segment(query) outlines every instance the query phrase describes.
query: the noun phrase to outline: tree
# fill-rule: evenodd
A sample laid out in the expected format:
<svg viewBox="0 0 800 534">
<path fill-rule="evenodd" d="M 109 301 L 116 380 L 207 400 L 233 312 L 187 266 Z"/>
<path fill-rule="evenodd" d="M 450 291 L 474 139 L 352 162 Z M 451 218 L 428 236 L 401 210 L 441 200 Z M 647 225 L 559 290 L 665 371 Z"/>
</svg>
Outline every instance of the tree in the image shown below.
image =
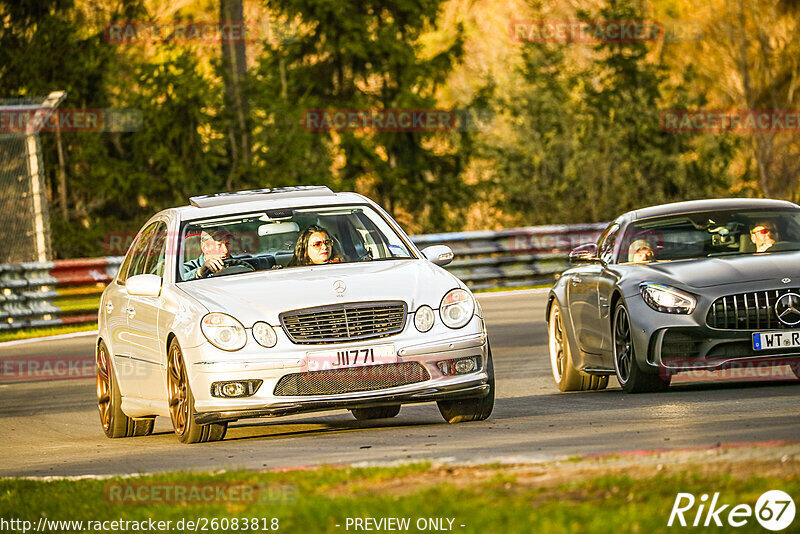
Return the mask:
<svg viewBox="0 0 800 534">
<path fill-rule="evenodd" d="M 288 136 L 303 139 L 302 145 L 314 161 L 323 162 L 329 153 L 332 163 L 330 170 L 331 183 L 346 189 L 357 189 L 371 194 L 414 231 L 460 227 L 459 213 L 466 208 L 469 190 L 459 178 L 465 157 L 453 144 L 459 142 L 457 134 L 446 140 L 429 132 L 366 132 L 362 131 L 300 132 L 300 120 L 304 111 L 311 108 L 384 109 L 430 109 L 436 107 L 436 92 L 463 53 L 460 34 L 441 50 L 424 58 L 417 40 L 425 31 L 434 27 L 441 0 L 401 1 L 389 3 L 373 0 L 279 0 L 272 5 L 290 20 L 301 20 L 303 29 L 297 38 L 268 50 L 260 60 L 257 75 L 266 99 L 280 99 L 280 103 L 269 106 L 267 113 L 278 124 L 290 123 Z M 284 116 L 275 118 L 276 110 Z"/>
</svg>

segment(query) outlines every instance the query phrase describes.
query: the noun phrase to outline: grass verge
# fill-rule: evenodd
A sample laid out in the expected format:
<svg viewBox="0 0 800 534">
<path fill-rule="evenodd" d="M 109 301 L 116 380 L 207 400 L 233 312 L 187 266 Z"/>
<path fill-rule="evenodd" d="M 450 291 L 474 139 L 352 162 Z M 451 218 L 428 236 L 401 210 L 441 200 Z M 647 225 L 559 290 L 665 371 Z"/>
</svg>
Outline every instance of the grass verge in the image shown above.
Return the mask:
<svg viewBox="0 0 800 534">
<path fill-rule="evenodd" d="M 695 462 L 665 455 L 647 459 L 610 457 L 590 460 L 584 459 L 545 464 L 465 466 L 418 464 L 372 468 L 331 467 L 303 470 L 209 474 L 169 474 L 128 478 L 40 481 L 12 479 L 0 479 L 0 517 L 28 520 L 35 526 L 42 516 L 52 520 L 88 520 L 172 521 L 173 529 L 181 519 L 185 521 L 206 518 L 208 530 L 274 530 L 274 517 L 281 532 L 355 532 L 351 518 L 400 518 L 409 520 L 407 532 L 421 532 L 418 522 L 426 521 L 427 531 L 434 530 L 428 520 L 439 520 L 438 525 L 458 532 L 549 533 L 624 532 L 667 532 L 668 517 L 678 493 L 707 494 L 719 493 L 719 504 L 746 504 L 753 507 L 761 493 L 778 488 L 797 498 L 800 494 L 800 454 L 796 445 L 768 458 L 739 456 L 740 460 L 724 460 L 696 455 Z M 251 499 L 213 497 L 165 502 L 165 496 L 202 487 L 224 487 L 225 482 L 258 491 L 246 493 Z M 737 533 L 763 530 L 753 516 Z M 244 518 L 257 518 L 257 529 L 241 527 Z M 703 532 L 726 532 L 732 529 L 726 524 L 721 528 L 703 528 Z M 149 499 L 158 494 L 161 501 L 144 504 L 139 498 Z M 687 516 L 691 524 L 697 510 L 696 505 Z M 228 524 L 217 520 L 216 528 L 210 518 L 228 518 Z M 238 529 L 230 520 L 238 518 Z"/>
</svg>

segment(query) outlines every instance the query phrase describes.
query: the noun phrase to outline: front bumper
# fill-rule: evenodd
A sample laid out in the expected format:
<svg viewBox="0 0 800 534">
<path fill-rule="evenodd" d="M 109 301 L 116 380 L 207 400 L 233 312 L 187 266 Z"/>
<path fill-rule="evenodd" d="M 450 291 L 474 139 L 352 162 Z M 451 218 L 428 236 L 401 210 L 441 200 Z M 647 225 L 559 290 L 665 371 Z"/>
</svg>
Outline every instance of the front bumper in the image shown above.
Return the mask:
<svg viewBox="0 0 800 534">
<path fill-rule="evenodd" d="M 253 347 L 253 352 L 224 353 L 207 343 L 184 351 L 190 383 L 195 401 L 195 419 L 201 424 L 256 417 L 279 416 L 332 409 L 351 408 L 436 401 L 440 400 L 483 396 L 489 392 L 488 377 L 485 369 L 488 353 L 488 341 L 483 321 L 477 314 L 465 328 L 457 330 L 443 330 L 422 334 L 406 327 L 403 333 L 383 338 L 331 345 L 284 345 L 276 350 Z M 276 387 L 283 376 L 310 373 L 306 352 L 329 349 L 344 350 L 386 343 L 393 343 L 397 356 L 397 363 L 417 362 L 425 369 L 427 380 L 402 385 L 359 391 L 353 386 L 348 391 L 331 394 L 275 395 Z M 261 386 L 252 396 L 235 398 L 215 397 L 211 395 L 211 385 L 217 381 L 262 380 Z M 442 361 L 477 356 L 481 364 L 478 370 L 464 374 L 443 375 L 435 363 Z"/>
<path fill-rule="evenodd" d="M 753 350 L 752 337 L 753 332 L 775 331 L 775 329 L 745 330 L 712 328 L 708 326 L 707 317 L 712 303 L 719 297 L 736 293 L 738 288 L 731 286 L 708 288 L 703 296 L 695 293 L 698 301 L 693 313 L 686 315 L 661 313 L 650 308 L 638 294 L 627 297 L 626 302 L 631 318 L 635 318 L 632 330 L 635 351 L 640 368 L 664 375 L 673 375 L 680 372 L 695 370 L 720 370 L 752 364 L 791 364 L 800 361 L 800 348 L 790 348 L 770 350 Z M 751 290 L 752 286 L 748 285 L 745 290 Z"/>
</svg>

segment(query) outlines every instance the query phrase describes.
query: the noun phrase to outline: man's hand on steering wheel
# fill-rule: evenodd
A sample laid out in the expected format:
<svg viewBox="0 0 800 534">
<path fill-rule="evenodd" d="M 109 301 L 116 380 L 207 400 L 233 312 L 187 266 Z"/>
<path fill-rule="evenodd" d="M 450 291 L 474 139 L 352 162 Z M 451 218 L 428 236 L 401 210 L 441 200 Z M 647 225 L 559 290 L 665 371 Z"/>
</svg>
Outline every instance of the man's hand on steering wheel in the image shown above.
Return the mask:
<svg viewBox="0 0 800 534">
<path fill-rule="evenodd" d="M 230 257 L 223 258 L 217 257 L 213 258 L 207 259 L 198 271 L 198 278 L 204 278 L 216 274 L 229 267 L 240 266 L 249 268 L 251 271 L 256 270 L 249 263 Z"/>
</svg>

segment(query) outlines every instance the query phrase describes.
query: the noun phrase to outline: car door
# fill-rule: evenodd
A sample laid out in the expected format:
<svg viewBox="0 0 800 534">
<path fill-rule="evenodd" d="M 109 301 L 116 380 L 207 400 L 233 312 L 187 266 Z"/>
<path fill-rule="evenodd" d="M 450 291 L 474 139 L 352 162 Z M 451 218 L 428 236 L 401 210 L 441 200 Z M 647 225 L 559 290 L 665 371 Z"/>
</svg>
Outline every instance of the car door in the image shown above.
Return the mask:
<svg viewBox="0 0 800 534">
<path fill-rule="evenodd" d="M 163 399 L 166 394 L 163 370 L 165 365 L 163 343 L 158 330 L 158 318 L 163 299 L 159 296 L 141 296 L 128 293 L 127 328 L 130 347 L 131 364 L 134 374 L 138 398 Z M 167 224 L 160 220 L 154 226 L 148 237 L 143 259 L 131 268 L 128 277 L 143 274 L 153 274 L 163 279 L 165 263 L 165 255 L 167 236 Z"/>
<path fill-rule="evenodd" d="M 603 233 L 598 241 L 598 252 L 599 262 L 587 265 L 574 275 L 570 281 L 568 290 L 572 292 L 575 308 L 571 308 L 573 319 L 577 316 L 576 334 L 582 351 L 588 354 L 597 355 L 601 354 L 604 344 L 604 331 L 601 316 L 607 315 L 608 295 L 604 296 L 601 287 L 606 288 L 606 283 L 609 273 L 607 265 L 613 262 L 613 255 L 619 230 L 619 225 L 615 223 Z"/>
</svg>

